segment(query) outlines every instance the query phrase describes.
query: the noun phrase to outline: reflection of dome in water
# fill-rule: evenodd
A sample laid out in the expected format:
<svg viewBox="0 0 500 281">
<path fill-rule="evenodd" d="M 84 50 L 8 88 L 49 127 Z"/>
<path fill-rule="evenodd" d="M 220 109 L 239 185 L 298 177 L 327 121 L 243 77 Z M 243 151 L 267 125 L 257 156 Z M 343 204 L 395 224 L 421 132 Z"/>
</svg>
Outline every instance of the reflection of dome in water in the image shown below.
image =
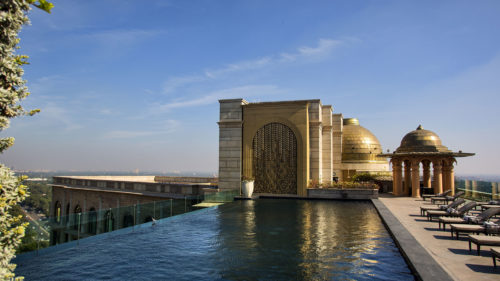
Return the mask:
<svg viewBox="0 0 500 281">
<path fill-rule="evenodd" d="M 437 134 L 433 132 L 428 130 L 424 130 L 421 125 L 415 130 L 410 132 L 403 137 L 400 147 L 396 151 L 397 153 L 406 152 L 451 152 L 447 147 L 442 145 L 441 140 Z"/>
<path fill-rule="evenodd" d="M 367 129 L 359 125 L 358 119 L 354 118 L 347 118 L 343 120 L 342 143 L 342 162 L 359 163 L 388 163 L 385 157 L 376 157 L 383 152 L 380 144 L 377 138 Z"/>
</svg>

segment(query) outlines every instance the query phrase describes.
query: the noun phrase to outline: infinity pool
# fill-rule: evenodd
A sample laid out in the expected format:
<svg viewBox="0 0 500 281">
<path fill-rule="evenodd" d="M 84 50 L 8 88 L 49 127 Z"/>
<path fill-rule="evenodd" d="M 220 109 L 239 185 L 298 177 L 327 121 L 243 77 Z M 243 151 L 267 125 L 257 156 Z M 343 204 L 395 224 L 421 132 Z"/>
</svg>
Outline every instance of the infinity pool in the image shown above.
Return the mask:
<svg viewBox="0 0 500 281">
<path fill-rule="evenodd" d="M 238 201 L 220 206 L 158 221 L 155 225 L 140 228 L 128 233 L 119 232 L 86 242 L 82 239 L 79 246 L 49 249 L 37 257 L 19 258 L 16 274 L 23 276 L 28 280 L 220 280 L 321 280 L 413 280 L 414 278 L 390 236 L 384 227 L 373 205 L 369 202 L 319 201 L 262 199 L 254 201 Z"/>
</svg>

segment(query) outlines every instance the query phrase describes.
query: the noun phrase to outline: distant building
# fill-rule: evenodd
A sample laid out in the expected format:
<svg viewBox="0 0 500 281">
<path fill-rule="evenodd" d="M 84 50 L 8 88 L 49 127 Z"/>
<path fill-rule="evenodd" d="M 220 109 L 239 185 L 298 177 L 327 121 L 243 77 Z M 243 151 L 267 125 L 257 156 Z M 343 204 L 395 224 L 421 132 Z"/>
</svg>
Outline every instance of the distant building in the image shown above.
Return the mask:
<svg viewBox="0 0 500 281">
<path fill-rule="evenodd" d="M 52 188 L 51 223 L 51 245 L 57 244 L 146 222 L 151 221 L 153 212 L 138 209 L 141 204 L 176 199 L 196 200 L 202 197 L 205 188 L 217 186 L 217 178 L 185 177 L 140 176 L 55 176 L 53 180 Z M 160 212 L 168 211 L 158 208 Z M 133 206 L 128 209 L 123 206 Z"/>
<path fill-rule="evenodd" d="M 367 129 L 359 125 L 359 121 L 354 118 L 343 119 L 342 114 L 334 114 L 332 105 L 322 105 L 321 100 L 308 100 L 250 103 L 242 99 L 220 100 L 219 141 L 219 188 L 223 190 L 231 189 L 240 190 L 242 177 L 250 177 L 255 179 L 255 193 L 294 194 L 307 197 L 307 186 L 310 181 L 327 182 L 334 180 L 345 180 L 357 173 L 374 173 L 390 175 L 389 164 L 385 157 L 380 156 L 383 151 L 377 138 Z"/>
</svg>

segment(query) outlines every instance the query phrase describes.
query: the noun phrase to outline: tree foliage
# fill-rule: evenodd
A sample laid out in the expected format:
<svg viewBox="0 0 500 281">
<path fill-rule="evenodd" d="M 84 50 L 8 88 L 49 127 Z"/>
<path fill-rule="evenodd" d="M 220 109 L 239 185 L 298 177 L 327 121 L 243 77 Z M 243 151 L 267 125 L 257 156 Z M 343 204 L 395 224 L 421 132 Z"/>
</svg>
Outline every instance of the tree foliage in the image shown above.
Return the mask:
<svg viewBox="0 0 500 281">
<path fill-rule="evenodd" d="M 16 178 L 11 170 L 0 164 L 0 252 L 0 279 L 8 279 L 13 277 L 13 270 L 15 269 L 15 265 L 10 263 L 10 261 L 14 256 L 16 249 L 20 244 L 21 240 L 24 235 L 25 228 L 28 223 L 21 223 L 22 215 L 13 215 L 10 210 L 26 197 L 26 186 L 21 184 L 22 178 Z"/>
<path fill-rule="evenodd" d="M 52 191 L 50 186 L 46 184 L 42 183 L 31 182 L 27 182 L 26 184 L 28 188 L 29 193 L 29 197 L 25 198 L 27 199 L 21 203 L 22 206 L 29 207 L 37 211 L 42 213 L 47 217 L 49 216 L 51 197 Z"/>
<path fill-rule="evenodd" d="M 375 176 L 368 173 L 359 173 L 361 174 L 356 174 L 350 179 L 354 182 L 372 182 L 376 180 Z"/>
<path fill-rule="evenodd" d="M 33 110 L 27 111 L 18 103 L 29 95 L 23 75 L 23 65 L 27 64 L 27 56 L 16 54 L 20 40 L 18 34 L 22 26 L 29 23 L 27 14 L 32 5 L 50 13 L 53 4 L 45 0 L 0 0 L 0 132 L 9 127 L 10 119 L 16 117 L 24 115 L 33 115 L 40 110 Z M 25 231 L 26 224 L 20 222 L 20 216 L 11 214 L 12 208 L 26 197 L 26 186 L 21 184 L 22 178 L 18 178 L 6 167 L 0 164 L 0 279 L 8 279 L 13 278 L 15 265 L 10 263 Z M 4 151 L 14 143 L 14 138 L 0 138 L 0 153 Z"/>
</svg>

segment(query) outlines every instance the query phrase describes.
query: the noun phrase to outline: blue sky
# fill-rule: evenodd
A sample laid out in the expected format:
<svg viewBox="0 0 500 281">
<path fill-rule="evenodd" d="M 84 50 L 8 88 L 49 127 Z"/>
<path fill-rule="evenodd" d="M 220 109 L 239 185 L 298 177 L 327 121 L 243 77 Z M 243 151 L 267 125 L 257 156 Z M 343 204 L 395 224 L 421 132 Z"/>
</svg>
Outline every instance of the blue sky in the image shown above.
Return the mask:
<svg viewBox="0 0 500 281">
<path fill-rule="evenodd" d="M 23 28 L 20 53 L 29 55 L 31 64 L 24 69 L 32 95 L 22 103 L 26 108 L 39 108 L 43 111 L 35 116 L 16 119 L 1 135 L 16 137 L 16 145 L 0 156 L 0 161 L 17 169 L 141 171 L 195 171 L 216 172 L 218 168 L 218 99 L 243 97 L 249 101 L 320 99 L 346 117 L 355 117 L 378 137 L 384 149 L 396 150 L 403 135 L 419 126 L 436 132 L 450 149 L 478 153 L 475 157 L 460 159 L 456 168 L 457 174 L 500 174 L 497 162 L 500 157 L 500 16 L 500 2 L 496 1 L 233 1 L 84 1 L 54 0 L 55 7 L 50 15 L 33 9 L 30 16 L 33 25 Z"/>
</svg>

